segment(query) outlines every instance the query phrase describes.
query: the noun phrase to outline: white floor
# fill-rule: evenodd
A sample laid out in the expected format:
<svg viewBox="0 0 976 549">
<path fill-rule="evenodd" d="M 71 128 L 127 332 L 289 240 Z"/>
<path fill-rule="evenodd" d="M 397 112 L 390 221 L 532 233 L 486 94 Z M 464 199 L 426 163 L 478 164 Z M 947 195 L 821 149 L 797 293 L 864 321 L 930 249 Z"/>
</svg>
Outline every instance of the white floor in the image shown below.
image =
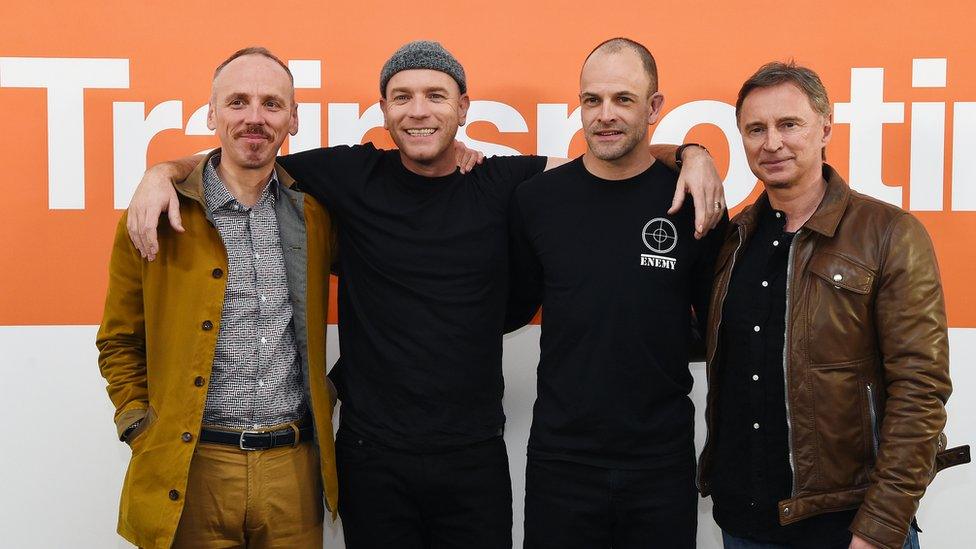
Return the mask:
<svg viewBox="0 0 976 549">
<path fill-rule="evenodd" d="M 129 453 L 126 447 L 115 440 L 111 407 L 97 369 L 93 326 L 45 326 L 41 327 L 0 327 L 0 415 L 5 424 L 0 434 L 0 546 L 15 548 L 91 548 L 130 547 L 114 534 L 119 490 Z M 515 501 L 515 546 L 521 546 L 522 496 L 524 484 L 525 448 L 535 392 L 535 370 L 539 329 L 532 326 L 505 339 L 506 413 L 509 421 L 506 434 L 511 463 Z M 922 545 L 927 548 L 976 547 L 976 525 L 966 502 L 976 490 L 975 466 L 962 466 L 941 473 L 924 498 L 919 514 Z M 976 442 L 976 375 L 969 366 L 976 358 L 976 329 L 950 330 L 954 392 L 949 404 L 949 423 L 947 430 L 951 445 Z M 702 500 L 699 510 L 699 548 L 720 548 L 720 538 L 710 515 L 710 500 Z M 693 394 L 698 412 L 697 440 L 700 447 L 704 435 L 701 420 L 704 392 L 703 367 L 699 363 L 691 366 L 697 382 Z M 326 548 L 342 548 L 341 527 L 335 524 L 327 536 Z M 330 363 L 337 355 L 337 345 L 330 345 Z M 330 343 L 335 341 L 335 328 L 330 326 Z"/>
</svg>

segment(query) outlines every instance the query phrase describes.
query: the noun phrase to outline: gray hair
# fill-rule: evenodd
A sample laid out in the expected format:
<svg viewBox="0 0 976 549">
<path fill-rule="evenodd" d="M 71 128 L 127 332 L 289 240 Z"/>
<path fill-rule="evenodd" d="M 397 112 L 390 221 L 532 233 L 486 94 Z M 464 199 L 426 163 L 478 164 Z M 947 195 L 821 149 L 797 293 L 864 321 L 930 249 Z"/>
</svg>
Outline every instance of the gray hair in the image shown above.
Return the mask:
<svg viewBox="0 0 976 549">
<path fill-rule="evenodd" d="M 777 62 L 771 62 L 764 65 L 745 81 L 739 91 L 735 107 L 736 122 L 740 118 L 742 104 L 747 96 L 756 89 L 772 87 L 785 83 L 795 84 L 807 97 L 813 110 L 824 117 L 829 118 L 831 114 L 831 104 L 824 86 L 819 76 L 811 69 L 796 65 L 792 59 L 789 63 Z"/>
</svg>

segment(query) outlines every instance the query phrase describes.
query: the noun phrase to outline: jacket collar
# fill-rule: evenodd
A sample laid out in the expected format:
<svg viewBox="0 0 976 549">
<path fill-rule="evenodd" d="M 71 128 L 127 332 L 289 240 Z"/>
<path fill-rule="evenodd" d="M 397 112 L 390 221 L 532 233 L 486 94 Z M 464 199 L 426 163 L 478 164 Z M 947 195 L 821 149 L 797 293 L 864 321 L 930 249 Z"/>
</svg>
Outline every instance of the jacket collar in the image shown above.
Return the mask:
<svg viewBox="0 0 976 549">
<path fill-rule="evenodd" d="M 827 183 L 827 187 L 823 198 L 817 209 L 803 227 L 829 237 L 834 235 L 849 202 L 851 191 L 850 187 L 830 165 L 823 163 L 823 176 Z M 764 191 L 752 206 L 743 211 L 732 220 L 733 224 L 744 226 L 749 234 L 757 226 L 760 214 L 764 209 L 769 207 L 768 194 Z"/>
<path fill-rule="evenodd" d="M 199 203 L 206 211 L 207 209 L 204 197 L 204 190 L 203 177 L 204 171 L 214 155 L 219 154 L 221 149 L 217 148 L 207 154 L 205 158 L 198 164 L 187 178 L 181 183 L 175 185 L 177 192 Z M 275 163 L 275 170 L 277 174 L 278 183 L 289 189 L 294 185 L 295 181 L 278 163 Z"/>
</svg>

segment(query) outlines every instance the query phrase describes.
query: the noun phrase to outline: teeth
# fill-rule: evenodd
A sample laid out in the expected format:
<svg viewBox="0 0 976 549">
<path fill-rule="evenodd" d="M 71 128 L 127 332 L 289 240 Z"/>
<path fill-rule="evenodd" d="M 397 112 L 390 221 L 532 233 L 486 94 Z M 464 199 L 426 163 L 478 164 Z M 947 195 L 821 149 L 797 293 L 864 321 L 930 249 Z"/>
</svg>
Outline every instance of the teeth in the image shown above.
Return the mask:
<svg viewBox="0 0 976 549">
<path fill-rule="evenodd" d="M 435 132 L 435 128 L 424 128 L 420 129 L 408 129 L 406 130 L 409 135 L 416 136 L 429 136 Z"/>
</svg>

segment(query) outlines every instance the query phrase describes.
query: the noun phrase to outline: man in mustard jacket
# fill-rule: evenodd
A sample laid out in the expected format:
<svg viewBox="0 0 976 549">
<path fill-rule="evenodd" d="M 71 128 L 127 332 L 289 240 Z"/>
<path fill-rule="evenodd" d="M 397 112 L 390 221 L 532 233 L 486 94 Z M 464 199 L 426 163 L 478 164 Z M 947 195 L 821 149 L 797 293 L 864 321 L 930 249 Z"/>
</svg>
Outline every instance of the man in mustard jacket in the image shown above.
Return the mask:
<svg viewBox="0 0 976 549">
<path fill-rule="evenodd" d="M 140 547 L 321 547 L 323 536 L 323 501 L 335 513 L 337 495 L 330 393 L 325 364 L 325 336 L 329 270 L 333 249 L 330 216 L 313 198 L 291 189 L 294 180 L 273 160 L 285 136 L 297 132 L 298 123 L 292 75 L 279 59 L 263 48 L 248 48 L 235 53 L 215 70 L 208 122 L 222 142 L 178 189 L 186 234 L 177 238 L 173 231 L 161 230 L 159 260 L 146 264 L 127 236 L 125 214 L 119 223 L 110 266 L 110 280 L 104 315 L 97 339 L 100 372 L 106 378 L 120 438 L 131 446 L 132 454 L 121 497 L 118 532 Z"/>
</svg>

